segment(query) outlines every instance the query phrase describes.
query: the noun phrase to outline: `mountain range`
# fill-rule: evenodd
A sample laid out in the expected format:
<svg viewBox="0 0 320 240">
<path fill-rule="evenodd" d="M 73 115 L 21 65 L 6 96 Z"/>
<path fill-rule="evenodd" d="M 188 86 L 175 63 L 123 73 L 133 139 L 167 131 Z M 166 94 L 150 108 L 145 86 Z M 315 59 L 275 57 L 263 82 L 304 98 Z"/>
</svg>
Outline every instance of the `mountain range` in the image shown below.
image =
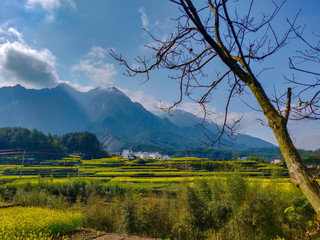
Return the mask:
<svg viewBox="0 0 320 240">
<path fill-rule="evenodd" d="M 46 133 L 61 135 L 70 132 L 91 131 L 97 135 L 106 150 L 111 151 L 119 151 L 125 148 L 131 148 L 137 150 L 155 150 L 159 148 L 182 149 L 193 147 L 199 147 L 200 139 L 204 139 L 204 131 L 210 136 L 216 135 L 215 129 L 209 125 L 199 125 L 199 120 L 195 115 L 179 110 L 174 110 L 171 115 L 165 114 L 157 116 L 147 110 L 140 104 L 132 101 L 121 91 L 113 87 L 105 89 L 101 88 L 96 88 L 87 92 L 80 92 L 66 84 L 61 84 L 54 88 L 37 90 L 25 88 L 19 85 L 0 88 L 0 127 L 24 127 L 30 129 L 37 129 Z M 232 146 L 222 148 L 242 150 L 253 148 L 274 148 L 274 145 L 261 139 L 238 133 L 236 141 L 224 140 Z"/>
</svg>

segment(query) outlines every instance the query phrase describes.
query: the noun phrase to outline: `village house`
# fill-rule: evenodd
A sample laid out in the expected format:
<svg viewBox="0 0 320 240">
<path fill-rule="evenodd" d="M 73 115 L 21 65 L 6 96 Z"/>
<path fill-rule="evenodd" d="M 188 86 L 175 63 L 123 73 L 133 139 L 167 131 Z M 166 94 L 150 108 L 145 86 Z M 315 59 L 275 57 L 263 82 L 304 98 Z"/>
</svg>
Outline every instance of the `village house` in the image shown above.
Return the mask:
<svg viewBox="0 0 320 240">
<path fill-rule="evenodd" d="M 167 155 L 163 155 L 158 152 L 134 152 L 131 150 L 126 150 L 128 149 L 124 150 L 123 150 L 122 154 L 121 154 L 123 158 L 132 159 L 141 158 L 141 159 L 145 158 L 154 159 L 164 159 L 169 160 L 172 158 Z"/>
</svg>

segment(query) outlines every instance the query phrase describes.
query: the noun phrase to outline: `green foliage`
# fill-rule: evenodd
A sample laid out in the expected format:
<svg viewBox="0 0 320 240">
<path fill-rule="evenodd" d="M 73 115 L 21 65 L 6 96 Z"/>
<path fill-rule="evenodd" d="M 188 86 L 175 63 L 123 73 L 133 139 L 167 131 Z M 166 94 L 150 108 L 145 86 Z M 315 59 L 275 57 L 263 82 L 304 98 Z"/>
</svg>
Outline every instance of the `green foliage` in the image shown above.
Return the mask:
<svg viewBox="0 0 320 240">
<path fill-rule="evenodd" d="M 89 197 L 93 192 L 107 199 L 111 199 L 116 196 L 122 196 L 125 192 L 124 188 L 115 184 L 106 185 L 100 182 L 77 180 L 72 180 L 61 182 L 52 182 L 49 180 L 42 180 L 31 184 L 30 182 L 6 185 L 0 192 L 7 201 L 23 205 L 34 206 L 45 206 L 49 205 L 52 207 L 60 206 L 62 199 L 66 200 L 64 204 L 69 204 L 74 203 L 78 200 L 81 202 L 86 202 Z"/>
<path fill-rule="evenodd" d="M 102 151 L 101 145 L 95 134 L 88 132 L 81 132 L 77 133 L 69 133 L 64 135 L 60 138 L 63 145 L 67 148 L 68 152 L 75 153 L 82 153 L 84 159 L 100 158 L 108 156 L 108 155 L 103 149 Z"/>
<path fill-rule="evenodd" d="M 0 128 L 0 149 L 27 149 L 27 156 L 31 156 L 42 159 L 56 159 L 66 155 L 66 152 L 73 153 L 79 153 L 83 155 L 85 159 L 106 157 L 108 156 L 107 152 L 103 150 L 95 134 L 89 132 L 71 133 L 59 137 L 55 135 L 47 135 L 37 130 L 31 131 L 25 128 L 11 128 L 8 127 L 4 128 Z"/>
<path fill-rule="evenodd" d="M 274 239 L 278 236 L 287 239 L 293 239 L 307 229 L 309 221 L 313 221 L 314 211 L 300 192 L 287 183 L 285 185 L 272 180 L 264 181 L 255 181 L 244 177 L 240 174 L 233 174 L 226 178 L 198 179 L 188 186 L 181 184 L 177 190 L 157 192 L 141 190 L 137 191 L 118 184 L 77 180 L 64 181 L 58 182 L 47 180 L 31 183 L 9 184 L 0 189 L 0 194 L 4 201 L 22 204 L 26 206 L 33 205 L 52 208 L 65 209 L 73 208 L 83 213 L 85 227 L 106 231 L 159 238 L 182 239 L 220 239 L 224 240 L 243 239 Z"/>
</svg>

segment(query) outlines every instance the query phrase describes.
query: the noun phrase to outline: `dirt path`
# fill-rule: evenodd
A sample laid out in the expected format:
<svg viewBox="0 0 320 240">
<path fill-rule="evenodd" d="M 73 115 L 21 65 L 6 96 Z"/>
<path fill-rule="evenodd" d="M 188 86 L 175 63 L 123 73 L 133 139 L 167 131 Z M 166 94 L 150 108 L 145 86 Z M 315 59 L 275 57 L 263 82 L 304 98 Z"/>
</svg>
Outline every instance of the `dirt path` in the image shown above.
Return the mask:
<svg viewBox="0 0 320 240">
<path fill-rule="evenodd" d="M 99 240 L 159 240 L 155 238 L 148 238 L 138 237 L 130 236 L 126 236 L 115 234 L 107 234 L 102 236 L 101 236 L 97 238 L 94 239 Z"/>
<path fill-rule="evenodd" d="M 75 232 L 71 233 L 67 236 L 66 237 L 70 240 L 93 240 L 91 239 L 100 240 L 158 240 L 160 239 L 152 238 L 148 238 L 133 236 L 126 236 L 117 234 L 113 234 L 101 233 L 91 229 L 82 229 Z"/>
</svg>

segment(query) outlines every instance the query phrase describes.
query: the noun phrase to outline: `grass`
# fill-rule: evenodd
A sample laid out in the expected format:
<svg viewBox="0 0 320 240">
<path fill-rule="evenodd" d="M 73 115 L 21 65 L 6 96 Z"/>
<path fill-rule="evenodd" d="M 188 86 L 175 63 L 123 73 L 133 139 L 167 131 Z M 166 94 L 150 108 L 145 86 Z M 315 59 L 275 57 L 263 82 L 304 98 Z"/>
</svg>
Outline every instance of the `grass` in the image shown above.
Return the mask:
<svg viewBox="0 0 320 240">
<path fill-rule="evenodd" d="M 85 165 L 115 165 L 124 164 L 124 160 L 123 159 L 115 158 L 104 158 L 100 159 L 85 160 L 81 160 L 82 164 Z"/>
<path fill-rule="evenodd" d="M 122 177 L 116 177 L 112 179 L 111 182 L 119 182 L 139 183 L 180 183 L 186 181 L 186 178 L 184 177 L 170 177 L 166 178 L 154 177 L 138 178 Z M 188 177 L 188 181 L 192 182 L 196 179 L 193 177 Z"/>
<path fill-rule="evenodd" d="M 124 176 L 129 177 L 145 177 L 143 176 L 150 177 L 158 177 L 158 178 L 162 177 L 166 178 L 167 177 L 185 177 L 186 173 L 186 172 L 182 171 L 178 171 L 158 172 L 146 171 L 142 172 L 134 171 L 136 172 L 130 171 L 127 172 L 97 172 L 96 171 L 95 176 L 118 177 Z M 233 174 L 233 172 L 188 172 L 187 175 L 190 176 L 221 176 Z M 243 175 L 254 176 L 260 176 L 263 174 L 260 172 L 240 172 L 239 174 Z"/>
<path fill-rule="evenodd" d="M 20 176 L 0 176 L 0 182 L 8 182 L 15 181 L 20 179 Z M 28 179 L 26 180 L 35 179 L 37 178 L 37 176 L 31 175 L 32 176 L 27 175 L 23 175 L 22 178 L 23 179 Z"/>
<path fill-rule="evenodd" d="M 24 184 L 26 183 L 37 184 L 41 182 L 60 183 L 66 183 L 79 180 L 84 180 L 90 182 L 100 182 L 105 183 L 109 182 L 112 178 L 104 177 L 72 177 L 68 178 L 44 178 L 38 179 L 40 178 L 27 179 L 29 178 L 23 179 L 22 177 L 22 180 L 20 182 L 16 181 L 10 184 Z"/>
<path fill-rule="evenodd" d="M 69 232 L 74 229 L 81 226 L 83 217 L 80 213 L 72 213 L 72 212 L 47 209 L 32 207 L 11 207 L 13 208 L 0 209 L 0 239 L 5 240 L 42 239 L 44 240 L 51 239 L 55 236 Z"/>
<path fill-rule="evenodd" d="M 205 160 L 209 160 L 206 158 L 189 157 L 185 158 L 187 157 L 181 157 L 179 158 L 173 158 L 170 160 L 175 161 L 185 161 L 186 159 L 190 161 L 196 161 Z"/>
<path fill-rule="evenodd" d="M 0 165 L 0 169 L 16 168 L 20 168 L 22 166 L 20 165 Z"/>
<path fill-rule="evenodd" d="M 78 174 L 78 168 L 76 167 L 59 167 L 47 166 L 45 167 L 23 167 L 22 170 L 22 175 L 36 175 L 47 176 L 54 175 L 58 177 L 65 177 L 69 174 L 76 175 Z M 5 176 L 19 176 L 21 172 L 21 168 L 8 168 L 4 170 L 2 174 Z"/>
</svg>

